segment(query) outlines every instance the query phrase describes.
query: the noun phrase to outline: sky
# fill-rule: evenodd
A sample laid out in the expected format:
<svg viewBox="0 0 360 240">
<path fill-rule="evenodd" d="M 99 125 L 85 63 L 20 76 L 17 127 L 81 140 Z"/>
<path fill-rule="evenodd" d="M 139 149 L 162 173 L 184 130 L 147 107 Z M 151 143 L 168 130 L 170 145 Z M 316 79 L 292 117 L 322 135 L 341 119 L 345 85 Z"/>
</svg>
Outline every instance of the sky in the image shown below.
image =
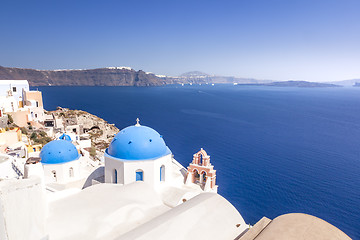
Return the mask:
<svg viewBox="0 0 360 240">
<path fill-rule="evenodd" d="M 0 66 L 42 69 L 84 69 L 115 66 L 129 66 L 135 69 L 153 73 L 174 76 L 190 71 L 201 71 L 209 74 L 275 80 L 331 81 L 360 78 L 360 0 L 254 0 L 219 1 L 207 0 L 143 0 L 114 1 L 70 0 L 35 0 L 31 1 L 3 0 L 0 7 Z"/>
</svg>

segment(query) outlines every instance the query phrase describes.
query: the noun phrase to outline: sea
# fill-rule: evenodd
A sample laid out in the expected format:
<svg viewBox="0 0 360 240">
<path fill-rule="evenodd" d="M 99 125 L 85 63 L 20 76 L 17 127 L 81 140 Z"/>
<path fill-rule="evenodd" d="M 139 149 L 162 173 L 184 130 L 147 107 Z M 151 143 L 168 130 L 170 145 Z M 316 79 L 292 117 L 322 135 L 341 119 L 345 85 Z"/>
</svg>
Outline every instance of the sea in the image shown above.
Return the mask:
<svg viewBox="0 0 360 240">
<path fill-rule="evenodd" d="M 227 85 L 191 85 L 180 86 L 175 85 L 159 87 L 32 87 L 42 91 L 45 110 L 55 110 L 57 106 L 88 111 L 114 124 L 120 129 L 136 123 L 136 118 L 140 118 L 140 124 L 152 127 L 161 134 L 177 160 L 185 167 L 192 161 L 192 155 L 203 147 L 211 157 L 211 162 L 217 171 L 218 192 L 234 205 L 247 223 L 253 225 L 264 216 L 272 219 L 283 214 L 297 212 L 310 214 L 323 219 L 336 226 L 354 239 L 360 239 L 360 88 L 305 88 Z"/>
</svg>

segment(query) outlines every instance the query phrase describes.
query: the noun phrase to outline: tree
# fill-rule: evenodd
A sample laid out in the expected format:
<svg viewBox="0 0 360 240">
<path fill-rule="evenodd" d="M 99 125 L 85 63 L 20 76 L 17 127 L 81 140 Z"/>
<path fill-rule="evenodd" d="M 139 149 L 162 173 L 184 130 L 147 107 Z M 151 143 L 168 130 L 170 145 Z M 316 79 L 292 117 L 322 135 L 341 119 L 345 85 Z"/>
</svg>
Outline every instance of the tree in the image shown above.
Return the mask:
<svg viewBox="0 0 360 240">
<path fill-rule="evenodd" d="M 10 114 L 6 114 L 8 115 L 8 124 L 12 124 L 14 121 L 11 115 Z"/>
<path fill-rule="evenodd" d="M 24 127 L 23 127 L 20 129 L 23 134 L 27 135 L 28 133 L 27 129 Z"/>
<path fill-rule="evenodd" d="M 43 131 L 40 131 L 39 134 L 41 137 L 46 137 L 47 135 L 47 133 Z"/>
<path fill-rule="evenodd" d="M 34 132 L 33 132 L 30 137 L 30 139 L 34 140 L 34 142 L 37 138 L 37 134 Z"/>
<path fill-rule="evenodd" d="M 93 147 L 91 147 L 89 153 L 90 151 L 90 156 L 95 157 L 96 155 L 96 151 L 95 147 L 91 146 Z"/>
</svg>

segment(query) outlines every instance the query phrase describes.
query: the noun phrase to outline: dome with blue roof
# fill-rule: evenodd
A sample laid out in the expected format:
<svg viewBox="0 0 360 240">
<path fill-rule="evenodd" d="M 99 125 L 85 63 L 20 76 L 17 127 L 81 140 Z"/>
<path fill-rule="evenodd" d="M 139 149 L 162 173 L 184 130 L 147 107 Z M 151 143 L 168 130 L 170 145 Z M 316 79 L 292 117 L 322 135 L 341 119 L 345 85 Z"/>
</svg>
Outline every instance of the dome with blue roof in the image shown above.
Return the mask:
<svg viewBox="0 0 360 240">
<path fill-rule="evenodd" d="M 60 164 L 70 162 L 79 159 L 80 155 L 77 150 L 75 146 L 70 142 L 66 140 L 53 140 L 45 145 L 42 149 L 40 155 L 42 165 L 43 164 Z"/>
<path fill-rule="evenodd" d="M 165 142 L 162 137 L 158 132 L 151 128 L 146 126 L 142 126 L 138 123 L 134 126 L 130 126 L 120 131 L 114 138 L 106 151 L 107 154 L 115 158 L 126 160 L 151 160 L 159 158 L 166 155 L 171 154 L 170 149 L 166 146 Z"/>
<path fill-rule="evenodd" d="M 72 140 L 70 136 L 64 133 L 58 138 L 62 140 L 72 141 Z"/>
</svg>

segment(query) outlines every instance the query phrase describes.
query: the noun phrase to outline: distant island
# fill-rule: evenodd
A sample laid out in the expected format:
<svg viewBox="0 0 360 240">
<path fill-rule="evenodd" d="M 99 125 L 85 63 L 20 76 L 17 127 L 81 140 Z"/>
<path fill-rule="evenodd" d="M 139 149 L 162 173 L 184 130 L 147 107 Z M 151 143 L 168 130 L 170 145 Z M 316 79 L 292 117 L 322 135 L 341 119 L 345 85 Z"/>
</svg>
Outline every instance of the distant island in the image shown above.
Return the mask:
<svg viewBox="0 0 360 240">
<path fill-rule="evenodd" d="M 281 82 L 274 82 L 266 84 L 261 84 L 267 86 L 287 87 L 302 87 L 310 88 L 329 87 L 341 87 L 340 85 L 325 83 L 312 82 L 304 81 L 285 81 Z"/>
<path fill-rule="evenodd" d="M 360 87 L 360 82 L 357 82 L 352 86 L 356 87 Z"/>
<path fill-rule="evenodd" d="M 171 76 L 159 75 L 149 72 L 145 72 L 141 70 L 137 71 L 129 67 L 111 67 L 91 69 L 70 69 L 48 70 L 44 70 L 4 67 L 0 66 L 0 80 L 28 80 L 30 86 L 135 86 L 139 87 L 150 86 L 161 86 L 175 84 L 221 84 L 248 85 L 273 86 L 284 87 L 335 87 L 352 85 L 356 85 L 357 79 L 334 82 L 321 83 L 302 81 L 277 81 L 262 79 L 246 78 L 242 78 L 230 76 L 224 76 L 212 75 L 198 71 L 188 72 L 175 77 Z"/>
</svg>

